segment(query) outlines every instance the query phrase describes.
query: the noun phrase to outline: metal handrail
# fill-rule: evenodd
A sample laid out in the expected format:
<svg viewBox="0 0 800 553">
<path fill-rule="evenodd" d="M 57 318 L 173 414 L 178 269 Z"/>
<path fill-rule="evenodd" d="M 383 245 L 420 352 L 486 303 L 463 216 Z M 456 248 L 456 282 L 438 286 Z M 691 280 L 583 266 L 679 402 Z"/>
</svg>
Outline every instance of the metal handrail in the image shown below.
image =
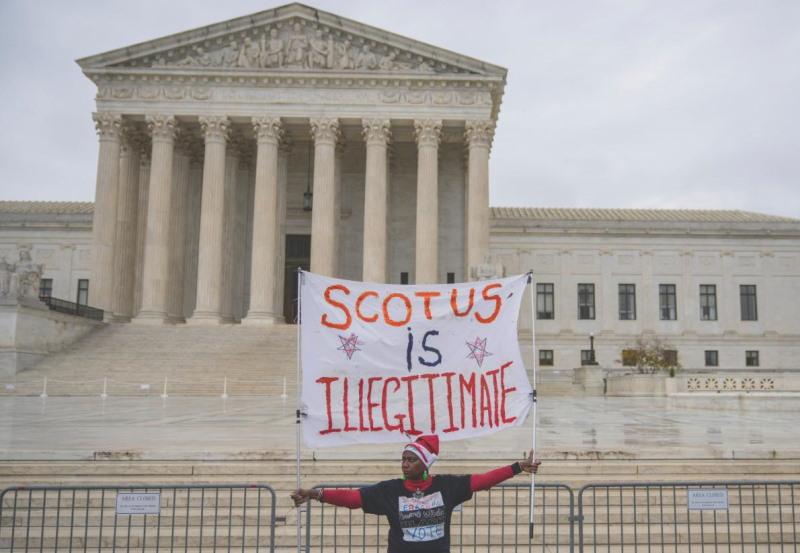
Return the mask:
<svg viewBox="0 0 800 553">
<path fill-rule="evenodd" d="M 39 299 L 48 306 L 49 309 L 53 311 L 77 316 L 93 320 L 102 321 L 104 317 L 104 310 L 93 307 L 87 305 L 56 298 L 49 295 L 40 295 Z"/>
</svg>

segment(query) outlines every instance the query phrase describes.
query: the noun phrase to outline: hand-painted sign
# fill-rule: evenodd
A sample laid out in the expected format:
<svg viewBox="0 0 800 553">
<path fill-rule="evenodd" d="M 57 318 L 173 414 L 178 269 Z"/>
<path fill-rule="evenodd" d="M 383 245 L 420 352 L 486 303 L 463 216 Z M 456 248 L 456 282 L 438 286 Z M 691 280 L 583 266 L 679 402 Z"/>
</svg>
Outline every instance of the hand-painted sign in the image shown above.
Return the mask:
<svg viewBox="0 0 800 553">
<path fill-rule="evenodd" d="M 301 277 L 301 350 L 303 421 L 304 442 L 312 448 L 345 444 L 407 441 L 417 435 L 436 433 L 445 441 L 482 435 L 522 424 L 531 405 L 531 388 L 516 339 L 518 315 L 527 276 L 459 284 L 402 286 L 345 281 L 302 272 Z"/>
</svg>

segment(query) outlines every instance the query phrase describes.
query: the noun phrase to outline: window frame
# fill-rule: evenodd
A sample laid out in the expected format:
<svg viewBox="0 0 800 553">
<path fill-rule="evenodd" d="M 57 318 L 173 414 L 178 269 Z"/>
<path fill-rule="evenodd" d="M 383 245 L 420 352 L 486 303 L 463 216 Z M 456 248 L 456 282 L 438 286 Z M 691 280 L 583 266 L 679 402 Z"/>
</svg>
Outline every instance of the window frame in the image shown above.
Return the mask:
<svg viewBox="0 0 800 553">
<path fill-rule="evenodd" d="M 554 350 L 550 349 L 538 349 L 538 360 L 539 366 L 554 366 Z"/>
<path fill-rule="evenodd" d="M 757 289 L 755 284 L 739 284 L 740 294 L 740 315 L 741 321 L 758 321 Z"/>
<path fill-rule="evenodd" d="M 704 355 L 705 367 L 719 367 L 719 350 L 705 350 Z"/>
<path fill-rule="evenodd" d="M 554 283 L 536 283 L 536 316 L 537 320 L 555 320 L 554 290 Z M 540 310 L 540 303 L 543 303 L 544 310 Z M 549 300 L 549 311 L 547 311 L 548 305 L 548 298 Z M 545 288 L 549 286 L 549 290 Z"/>
<path fill-rule="evenodd" d="M 578 283 L 577 288 L 578 314 L 578 320 L 596 320 L 595 283 Z M 586 308 L 586 316 L 583 316 L 582 308 Z"/>
<path fill-rule="evenodd" d="M 41 278 L 39 286 L 39 298 L 52 298 L 53 282 L 53 278 Z M 48 293 L 43 293 L 46 291 Z"/>
<path fill-rule="evenodd" d="M 717 296 L 717 288 L 716 284 L 699 284 L 699 291 L 700 321 L 718 321 Z M 706 316 L 706 309 L 708 313 Z"/>
<path fill-rule="evenodd" d="M 618 283 L 618 315 L 620 321 L 635 321 L 637 318 L 636 293 L 636 287 L 635 283 Z M 628 304 L 624 310 L 623 309 L 623 303 Z"/>
<path fill-rule="evenodd" d="M 759 350 L 745 350 L 745 367 L 760 367 L 760 355 Z"/>
<path fill-rule="evenodd" d="M 89 292 L 89 288 L 90 280 L 85 278 L 83 279 L 78 279 L 77 284 L 76 303 L 77 305 L 88 306 Z M 82 294 L 83 292 L 83 300 L 82 302 Z"/>
<path fill-rule="evenodd" d="M 673 321 L 677 320 L 677 288 L 675 284 L 666 283 L 668 284 L 659 284 L 659 312 L 660 320 L 665 321 Z"/>
</svg>

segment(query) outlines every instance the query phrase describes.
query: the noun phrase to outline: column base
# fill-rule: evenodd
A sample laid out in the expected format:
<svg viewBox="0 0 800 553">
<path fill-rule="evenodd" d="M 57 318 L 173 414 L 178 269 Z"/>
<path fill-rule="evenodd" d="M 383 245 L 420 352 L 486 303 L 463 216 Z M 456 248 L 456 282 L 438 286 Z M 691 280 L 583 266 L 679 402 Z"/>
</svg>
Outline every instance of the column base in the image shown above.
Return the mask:
<svg viewBox="0 0 800 553">
<path fill-rule="evenodd" d="M 244 326 L 272 326 L 278 324 L 282 324 L 284 321 L 283 317 L 280 317 L 272 313 L 266 312 L 257 312 L 253 313 L 248 313 L 246 317 L 242 319 L 241 324 Z"/>
<path fill-rule="evenodd" d="M 115 323 L 129 323 L 132 321 L 132 317 L 128 315 L 126 315 L 114 313 L 111 317 L 110 322 Z"/>
<path fill-rule="evenodd" d="M 143 310 L 135 317 L 130 322 L 134 324 L 154 325 L 163 324 L 170 324 L 171 321 L 166 312 L 154 311 L 145 311 Z"/>
<path fill-rule="evenodd" d="M 186 320 L 186 325 L 197 326 L 208 326 L 230 324 L 232 321 L 223 318 L 221 314 L 212 312 L 195 312 L 190 318 Z"/>
</svg>

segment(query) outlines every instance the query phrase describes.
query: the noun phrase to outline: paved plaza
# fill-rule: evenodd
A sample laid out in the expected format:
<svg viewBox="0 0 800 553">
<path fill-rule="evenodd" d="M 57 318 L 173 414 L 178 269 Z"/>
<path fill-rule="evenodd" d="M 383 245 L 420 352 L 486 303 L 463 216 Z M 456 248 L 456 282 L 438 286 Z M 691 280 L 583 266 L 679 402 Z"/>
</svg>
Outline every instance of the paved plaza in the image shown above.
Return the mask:
<svg viewBox="0 0 800 553">
<path fill-rule="evenodd" d="M 0 460 L 88 460 L 93 459 L 214 460 L 293 458 L 295 443 L 294 404 L 272 397 L 230 398 L 126 398 L 14 397 L 0 399 Z M 800 395 L 726 396 L 711 394 L 656 398 L 572 397 L 544 397 L 539 401 L 538 450 L 542 458 L 594 459 L 787 459 L 800 457 Z M 443 444 L 443 453 L 451 458 L 478 459 L 516 456 L 531 443 L 531 419 L 525 426 L 478 439 Z M 372 446 L 303 450 L 303 457 L 321 459 L 390 459 L 397 454 L 396 446 Z"/>
</svg>

